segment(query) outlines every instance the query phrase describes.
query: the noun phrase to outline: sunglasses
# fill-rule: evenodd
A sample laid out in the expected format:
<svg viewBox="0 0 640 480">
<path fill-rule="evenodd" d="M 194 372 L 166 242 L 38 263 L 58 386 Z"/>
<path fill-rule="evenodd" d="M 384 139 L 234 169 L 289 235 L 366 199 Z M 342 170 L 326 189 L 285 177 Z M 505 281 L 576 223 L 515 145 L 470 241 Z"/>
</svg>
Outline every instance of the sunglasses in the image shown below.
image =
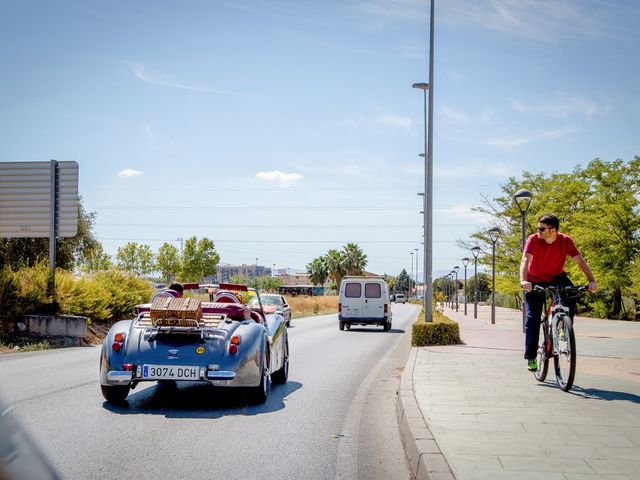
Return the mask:
<svg viewBox="0 0 640 480">
<path fill-rule="evenodd" d="M 554 228 L 555 227 L 537 227 L 537 231 L 542 232 L 544 232 L 546 230 L 550 230 Z"/>
</svg>

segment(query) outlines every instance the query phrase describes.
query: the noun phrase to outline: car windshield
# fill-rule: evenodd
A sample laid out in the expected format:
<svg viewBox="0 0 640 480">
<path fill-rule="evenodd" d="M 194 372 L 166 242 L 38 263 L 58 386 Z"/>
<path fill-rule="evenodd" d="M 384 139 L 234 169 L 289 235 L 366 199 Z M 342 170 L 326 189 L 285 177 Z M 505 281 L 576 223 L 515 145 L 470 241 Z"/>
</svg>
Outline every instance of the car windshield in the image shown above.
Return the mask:
<svg viewBox="0 0 640 480">
<path fill-rule="evenodd" d="M 280 297 L 276 296 L 262 296 L 261 298 L 263 306 L 264 305 L 273 305 L 278 306 L 276 305 L 281 305 L 282 301 L 281 303 Z"/>
</svg>

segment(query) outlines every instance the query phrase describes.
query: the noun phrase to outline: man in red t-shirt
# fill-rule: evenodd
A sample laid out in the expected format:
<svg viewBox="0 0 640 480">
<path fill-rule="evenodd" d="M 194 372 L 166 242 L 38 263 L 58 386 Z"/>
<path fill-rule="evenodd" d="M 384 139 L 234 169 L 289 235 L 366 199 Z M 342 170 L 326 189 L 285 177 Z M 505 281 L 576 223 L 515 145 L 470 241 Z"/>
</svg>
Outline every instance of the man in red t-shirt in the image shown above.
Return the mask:
<svg viewBox="0 0 640 480">
<path fill-rule="evenodd" d="M 527 311 L 527 317 L 525 327 L 525 351 L 524 355 L 529 370 L 533 371 L 537 370 L 536 356 L 538 345 L 541 315 L 544 302 L 544 292 L 532 291 L 534 285 L 573 285 L 564 269 L 567 256 L 571 257 L 578 265 L 588 279 L 590 292 L 594 292 L 597 288 L 597 284 L 588 265 L 575 245 L 572 238 L 559 232 L 559 220 L 555 215 L 546 214 L 539 218 L 537 232 L 529 237 L 526 242 L 520 266 L 520 282 L 523 289 Z M 567 304 L 572 319 L 575 311 L 575 301 L 568 300 Z"/>
</svg>

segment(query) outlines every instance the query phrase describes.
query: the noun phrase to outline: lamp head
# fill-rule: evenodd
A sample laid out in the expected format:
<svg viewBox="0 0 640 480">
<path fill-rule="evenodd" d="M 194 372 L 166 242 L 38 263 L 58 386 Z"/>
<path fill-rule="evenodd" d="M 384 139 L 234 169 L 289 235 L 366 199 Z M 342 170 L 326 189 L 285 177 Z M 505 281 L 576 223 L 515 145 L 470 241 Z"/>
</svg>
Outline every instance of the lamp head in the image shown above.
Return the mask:
<svg viewBox="0 0 640 480">
<path fill-rule="evenodd" d="M 421 83 L 416 83 L 412 84 L 412 88 L 414 88 L 422 90 L 426 92 L 429 88 L 429 84 L 427 83 L 419 82 Z"/>
<path fill-rule="evenodd" d="M 519 189 L 514 195 L 514 199 L 522 215 L 526 214 L 532 201 L 533 195 L 529 190 L 523 189 Z"/>
<path fill-rule="evenodd" d="M 501 233 L 501 231 L 499 227 L 494 227 L 490 229 L 489 228 L 488 232 L 490 236 L 492 242 L 495 244 L 499 237 Z"/>
<path fill-rule="evenodd" d="M 457 271 L 458 272 L 460 267 L 459 266 L 455 266 L 454 265 L 453 270 L 457 275 Z"/>
<path fill-rule="evenodd" d="M 469 263 L 470 259 L 467 257 L 466 257 L 461 260 L 463 264 L 464 268 L 465 266 L 466 268 Z"/>
<path fill-rule="evenodd" d="M 473 255 L 475 259 L 477 259 L 479 254 L 481 250 L 480 247 L 476 246 L 471 249 Z"/>
</svg>

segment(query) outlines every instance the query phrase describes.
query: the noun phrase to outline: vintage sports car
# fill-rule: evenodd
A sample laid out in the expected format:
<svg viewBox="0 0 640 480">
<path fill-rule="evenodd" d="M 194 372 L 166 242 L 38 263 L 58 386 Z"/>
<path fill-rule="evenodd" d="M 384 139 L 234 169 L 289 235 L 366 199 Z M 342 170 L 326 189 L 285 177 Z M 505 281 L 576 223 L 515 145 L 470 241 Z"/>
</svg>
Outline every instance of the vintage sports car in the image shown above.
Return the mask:
<svg viewBox="0 0 640 480">
<path fill-rule="evenodd" d="M 263 294 L 260 298 L 256 297 L 252 298 L 249 303 L 249 306 L 254 307 L 260 299 L 264 310 L 267 314 L 272 313 L 277 313 L 283 316 L 287 327 L 290 327 L 292 314 L 291 309 L 284 296 L 279 294 Z"/>
<path fill-rule="evenodd" d="M 255 404 L 264 403 L 269 393 L 271 380 L 274 384 L 284 383 L 288 380 L 289 360 L 288 337 L 284 317 L 277 313 L 266 313 L 257 290 L 241 285 L 222 284 L 208 288 L 206 292 L 213 301 L 203 302 L 194 296 L 175 297 L 173 292 L 155 297 L 153 303 L 136 306 L 135 319 L 121 321 L 113 325 L 103 343 L 100 364 L 100 380 L 103 397 L 109 402 L 122 402 L 139 382 L 154 381 L 188 381 L 207 382 L 216 386 L 245 388 L 248 401 Z M 189 290 L 198 290 L 198 284 L 185 284 L 185 294 L 190 295 Z"/>
</svg>

